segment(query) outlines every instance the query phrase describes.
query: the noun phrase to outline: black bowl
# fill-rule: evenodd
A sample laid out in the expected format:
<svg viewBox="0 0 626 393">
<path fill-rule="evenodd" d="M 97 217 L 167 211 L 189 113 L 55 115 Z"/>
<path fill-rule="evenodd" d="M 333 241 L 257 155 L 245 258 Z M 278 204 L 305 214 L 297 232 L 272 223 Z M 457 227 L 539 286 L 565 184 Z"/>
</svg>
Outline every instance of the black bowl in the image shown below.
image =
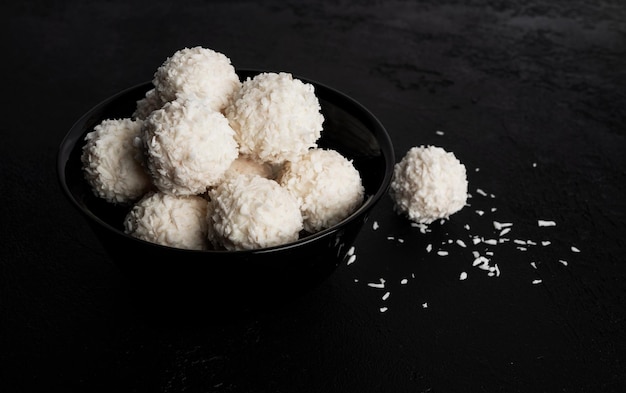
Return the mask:
<svg viewBox="0 0 626 393">
<path fill-rule="evenodd" d="M 127 275 L 133 286 L 161 293 L 192 294 L 199 297 L 216 296 L 218 300 L 255 300 L 302 293 L 315 287 L 331 274 L 344 260 L 373 207 L 387 192 L 391 179 L 395 160 L 391 140 L 383 126 L 374 115 L 356 101 L 342 93 L 326 86 L 303 78 L 298 78 L 314 86 L 325 120 L 321 138 L 318 143 L 320 147 L 335 149 L 351 160 L 361 174 L 366 196 L 363 205 L 351 215 L 335 226 L 284 245 L 268 248 L 245 251 L 193 251 L 162 246 L 134 238 L 124 233 L 122 222 L 129 208 L 112 205 L 94 196 L 82 173 L 80 158 L 85 135 L 104 119 L 130 117 L 138 100 L 153 86 L 148 82 L 125 90 L 105 100 L 83 115 L 73 126 L 60 145 L 57 164 L 58 178 L 65 194 L 86 220 L 115 264 Z M 241 80 L 255 75 L 262 71 L 238 70 Z"/>
</svg>

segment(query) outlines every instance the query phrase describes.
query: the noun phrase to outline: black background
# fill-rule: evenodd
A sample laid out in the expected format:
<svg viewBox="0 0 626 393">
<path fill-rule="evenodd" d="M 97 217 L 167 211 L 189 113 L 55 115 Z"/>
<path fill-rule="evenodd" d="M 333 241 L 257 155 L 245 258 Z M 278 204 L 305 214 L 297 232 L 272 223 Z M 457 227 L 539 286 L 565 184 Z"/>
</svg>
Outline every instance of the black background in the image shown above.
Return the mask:
<svg viewBox="0 0 626 393">
<path fill-rule="evenodd" d="M 626 263 L 624 259 L 626 91 L 626 4 L 621 1 L 452 1 L 150 1 L 62 1 L 24 1 L 0 6 L 1 39 L 0 212 L 0 391 L 131 392 L 613 392 L 626 391 Z M 361 102 L 379 118 L 391 135 L 398 161 L 411 146 L 436 145 L 452 152 L 467 166 L 471 204 L 426 234 L 393 212 L 389 197 L 380 202 L 355 245 L 356 262 L 341 266 L 329 280 L 308 295 L 260 311 L 224 316 L 213 311 L 214 303 L 228 304 L 228 299 L 208 299 L 190 312 L 195 318 L 175 317 L 166 311 L 146 313 L 133 303 L 128 284 L 58 188 L 55 168 L 56 150 L 66 132 L 83 113 L 115 92 L 148 80 L 165 58 L 179 49 L 199 45 L 225 53 L 236 67 L 283 70 L 332 86 Z M 492 221 L 511 223 L 510 241 L 493 246 L 472 243 L 471 236 L 499 239 Z M 494 278 L 473 265 L 472 251 L 491 252 L 501 274 Z M 539 227 L 537 220 L 554 220 L 556 227 Z M 367 286 L 385 279 L 385 290 Z M 532 241 L 525 251 L 514 240 Z"/>
</svg>

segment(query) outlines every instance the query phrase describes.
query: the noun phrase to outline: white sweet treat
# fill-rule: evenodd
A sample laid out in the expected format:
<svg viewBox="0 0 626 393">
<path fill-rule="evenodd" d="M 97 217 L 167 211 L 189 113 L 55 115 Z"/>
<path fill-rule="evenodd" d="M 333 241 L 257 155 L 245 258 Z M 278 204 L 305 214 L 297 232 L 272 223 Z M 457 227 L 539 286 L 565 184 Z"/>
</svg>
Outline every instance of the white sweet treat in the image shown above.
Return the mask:
<svg viewBox="0 0 626 393">
<path fill-rule="evenodd" d="M 467 199 L 468 186 L 465 167 L 454 155 L 441 148 L 432 146 L 412 147 L 399 163 L 395 165 L 394 172 L 390 188 L 390 195 L 394 202 L 394 209 L 400 214 L 405 214 L 414 222 L 428 224 L 438 219 L 447 218 L 464 207 Z"/>
<path fill-rule="evenodd" d="M 208 239 L 217 248 L 224 248 L 228 250 L 240 250 L 255 249 L 279 245 L 297 240 L 303 227 L 302 217 L 296 199 L 286 190 L 281 187 L 273 180 L 253 175 L 241 175 L 229 178 L 217 187 L 209 191 L 210 201 L 207 214 L 208 228 Z"/>
<path fill-rule="evenodd" d="M 155 185 L 160 191 L 177 195 L 194 195 L 204 193 L 206 189 L 219 183 L 223 178 L 226 171 L 238 156 L 238 149 L 234 137 L 234 133 L 227 120 L 221 113 L 209 110 L 200 99 L 178 99 L 167 103 L 160 109 L 152 112 L 144 122 L 142 138 L 145 149 L 147 167 Z"/>
<path fill-rule="evenodd" d="M 320 111 L 321 107 L 312 85 L 293 78 L 290 73 L 262 73 L 244 81 L 240 90 L 234 95 L 231 103 L 226 107 L 224 112 L 236 134 L 236 139 L 240 146 L 240 152 L 258 159 L 263 162 L 280 163 L 286 160 L 294 159 L 299 155 L 314 147 L 321 134 L 324 118 Z"/>
<path fill-rule="evenodd" d="M 138 100 L 136 104 L 136 108 L 132 115 L 132 117 L 136 119 L 140 119 L 144 120 L 152 111 L 159 109 L 163 106 L 163 102 L 156 92 L 154 88 L 146 91 L 144 98 Z"/>
<path fill-rule="evenodd" d="M 124 222 L 125 233 L 140 239 L 165 246 L 195 250 L 208 250 L 206 213 L 208 201 L 199 196 L 176 196 L 157 192 L 148 194 L 135 204 L 126 216 Z"/>
<path fill-rule="evenodd" d="M 254 160 L 246 156 L 241 155 L 233 161 L 231 165 L 225 173 L 225 177 L 232 177 L 244 174 L 255 175 L 270 179 L 274 177 L 274 173 L 272 165 Z"/>
<path fill-rule="evenodd" d="M 95 195 L 112 203 L 128 203 L 136 200 L 143 196 L 151 187 L 150 178 L 141 163 L 137 158 L 140 154 L 133 141 L 141 132 L 142 120 L 122 119 L 107 119 L 95 126 L 93 130 L 86 135 L 81 157 L 82 167 L 85 178 L 91 187 Z"/>
<path fill-rule="evenodd" d="M 307 151 L 296 160 L 287 162 L 276 180 L 297 199 L 303 216 L 305 230 L 312 233 L 333 226 L 351 214 L 362 204 L 364 197 L 364 190 L 360 175 L 350 160 L 346 158 L 336 151 L 318 148 Z"/>
<path fill-rule="evenodd" d="M 176 51 L 172 56 L 167 58 L 155 72 L 153 82 L 157 93 L 163 102 L 174 101 L 179 96 L 195 96 L 206 101 L 209 108 L 216 111 L 221 111 L 227 104 L 232 95 L 241 87 L 241 83 L 229 58 L 223 54 L 210 49 L 198 46 L 191 48 L 186 48 Z"/>
</svg>

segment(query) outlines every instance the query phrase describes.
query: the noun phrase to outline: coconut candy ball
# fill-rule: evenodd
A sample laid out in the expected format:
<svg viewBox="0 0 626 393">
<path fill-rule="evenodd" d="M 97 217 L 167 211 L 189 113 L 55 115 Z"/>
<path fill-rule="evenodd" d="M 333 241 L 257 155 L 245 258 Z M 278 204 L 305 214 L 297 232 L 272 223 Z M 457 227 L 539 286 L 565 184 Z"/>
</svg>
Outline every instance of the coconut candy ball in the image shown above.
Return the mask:
<svg viewBox="0 0 626 393">
<path fill-rule="evenodd" d="M 221 185 L 209 191 L 210 200 L 207 216 L 209 241 L 217 248 L 224 248 L 228 250 L 247 250 L 274 246 L 298 240 L 299 233 L 303 228 L 302 218 L 297 201 L 289 192 L 281 187 L 273 180 L 254 175 L 241 175 L 226 179 Z"/>
<path fill-rule="evenodd" d="M 452 154 L 439 147 L 431 146 L 412 147 L 395 167 L 390 188 L 390 195 L 394 202 L 394 208 L 397 213 L 407 215 L 413 222 L 428 224 L 438 219 L 443 219 L 460 210 L 465 206 L 468 192 L 468 185 L 465 166 Z"/>
<path fill-rule="evenodd" d="M 154 243 L 166 246 L 194 250 L 208 250 L 206 213 L 208 201 L 199 196 L 178 196 L 157 192 L 148 194 L 136 203 L 125 217 L 124 224 L 125 233 L 137 238 Z"/>
<path fill-rule="evenodd" d="M 238 156 L 238 149 L 234 137 L 234 133 L 227 120 L 221 113 L 208 110 L 202 100 L 180 98 L 165 104 L 161 109 L 152 112 L 143 123 L 142 136 L 146 158 L 146 165 L 156 187 L 163 192 L 178 195 L 194 195 L 204 193 L 207 189 L 219 183 L 227 170 Z"/>
<path fill-rule="evenodd" d="M 141 131 L 142 121 L 125 118 L 121 119 L 107 119 L 95 126 L 93 130 L 86 135 L 81 157 L 84 177 L 91 187 L 95 195 L 112 203 L 127 203 L 135 201 L 144 195 L 151 187 L 151 180 L 139 159 L 140 152 L 133 142 L 135 138 L 139 136 Z"/>
<path fill-rule="evenodd" d="M 195 96 L 206 101 L 209 108 L 216 111 L 220 111 L 224 109 L 232 95 L 240 88 L 241 83 L 233 65 L 228 57 L 221 53 L 208 48 L 198 47 L 184 48 L 177 51 L 163 62 L 157 69 L 154 75 L 153 84 L 161 101 L 166 102 L 175 100 L 179 96 Z"/>
<path fill-rule="evenodd" d="M 364 190 L 360 175 L 350 160 L 346 158 L 336 151 L 317 148 L 308 151 L 296 160 L 286 162 L 277 180 L 281 186 L 288 190 L 298 201 L 303 217 L 305 230 L 312 233 L 335 225 L 353 212 L 362 204 L 364 197 Z"/>
<path fill-rule="evenodd" d="M 233 177 L 244 174 L 255 175 L 270 179 L 274 178 L 274 171 L 272 165 L 254 160 L 247 156 L 241 155 L 236 159 L 234 160 L 226 172 L 224 178 Z"/>
<path fill-rule="evenodd" d="M 312 85 L 293 78 L 291 74 L 282 72 L 280 73 L 262 73 L 244 81 L 240 90 L 234 95 L 231 103 L 226 107 L 224 112 L 236 134 L 236 139 L 240 146 L 240 152 L 264 162 L 281 163 L 295 158 L 309 149 L 317 146 L 316 142 L 320 138 L 324 119 L 320 111 L 321 107 Z"/>
<path fill-rule="evenodd" d="M 138 100 L 136 104 L 136 108 L 132 115 L 132 118 L 144 120 L 151 112 L 158 109 L 162 107 L 164 103 L 157 94 L 154 88 L 147 91 L 142 99 Z"/>
</svg>

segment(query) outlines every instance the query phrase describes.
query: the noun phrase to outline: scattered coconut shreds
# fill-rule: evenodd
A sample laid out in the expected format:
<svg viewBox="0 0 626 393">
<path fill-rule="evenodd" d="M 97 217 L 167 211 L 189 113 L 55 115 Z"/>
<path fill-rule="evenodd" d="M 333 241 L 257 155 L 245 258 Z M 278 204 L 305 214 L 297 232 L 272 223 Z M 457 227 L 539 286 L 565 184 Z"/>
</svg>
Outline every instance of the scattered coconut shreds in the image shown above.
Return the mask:
<svg viewBox="0 0 626 393">
<path fill-rule="evenodd" d="M 579 253 L 580 251 L 580 249 L 576 248 L 578 247 L 572 246 L 571 249 L 572 252 Z"/>
<path fill-rule="evenodd" d="M 470 230 L 470 226 L 467 224 L 465 224 L 464 227 L 466 230 Z"/>
<path fill-rule="evenodd" d="M 381 278 L 379 283 L 369 283 L 367 284 L 368 286 L 373 288 L 384 289 L 385 287 L 385 280 Z"/>
<path fill-rule="evenodd" d="M 505 238 L 500 238 L 499 241 L 499 243 L 504 243 L 509 241 L 511 239 Z"/>
<path fill-rule="evenodd" d="M 540 279 L 536 279 L 532 281 L 532 284 L 537 285 L 537 284 L 541 284 L 542 282 L 542 280 Z"/>
<path fill-rule="evenodd" d="M 487 196 L 488 194 L 486 192 L 479 188 L 477 188 L 476 191 L 476 193 L 481 195 L 482 196 Z"/>
<path fill-rule="evenodd" d="M 405 278 L 406 279 L 403 279 L 399 282 L 403 285 L 406 285 L 408 282 L 409 281 Z"/>
<path fill-rule="evenodd" d="M 541 244 L 543 246 L 547 246 L 551 244 L 551 242 L 549 241 L 542 241 Z"/>
<path fill-rule="evenodd" d="M 479 172 L 480 170 L 480 168 L 475 168 L 475 172 Z"/>
<path fill-rule="evenodd" d="M 428 309 L 428 303 L 424 302 L 426 303 L 422 303 L 422 308 L 426 309 L 427 307 Z"/>
<path fill-rule="evenodd" d="M 426 251 L 430 253 L 432 250 L 432 244 L 428 244 L 426 247 Z"/>
<path fill-rule="evenodd" d="M 486 239 L 482 241 L 485 243 L 491 245 L 496 245 L 498 244 L 498 240 L 496 239 Z"/>
<path fill-rule="evenodd" d="M 381 299 L 384 301 L 388 299 L 390 295 L 390 292 L 386 292 L 382 297 Z"/>
<path fill-rule="evenodd" d="M 501 276 L 500 275 L 500 270 L 498 265 L 497 264 L 493 267 L 495 267 L 495 272 L 497 277 Z"/>
<path fill-rule="evenodd" d="M 383 313 L 387 311 L 389 309 L 386 307 L 382 307 L 379 309 L 381 313 Z"/>
<path fill-rule="evenodd" d="M 527 247 L 520 247 L 522 246 L 516 248 L 520 251 L 527 251 Z"/>
<path fill-rule="evenodd" d="M 375 230 L 379 229 L 379 223 L 376 221 L 374 221 L 372 227 L 373 230 Z"/>
<path fill-rule="evenodd" d="M 473 237 L 472 240 L 473 244 L 475 245 L 479 244 L 482 240 L 481 238 L 477 237 Z"/>
<path fill-rule="evenodd" d="M 440 256 L 447 256 L 449 253 L 447 251 L 443 250 L 440 250 L 436 253 Z"/>
<path fill-rule="evenodd" d="M 532 163 L 532 167 L 534 168 L 537 167 L 537 163 L 533 162 L 535 163 Z"/>
<path fill-rule="evenodd" d="M 491 212 L 496 212 L 497 210 L 497 208 L 493 207 L 492 209 L 491 207 Z"/>
<path fill-rule="evenodd" d="M 399 238 L 396 240 L 400 243 L 404 243 L 404 239 L 400 238 Z"/>
<path fill-rule="evenodd" d="M 395 237 L 391 236 L 387 236 L 387 240 L 395 240 Z"/>
<path fill-rule="evenodd" d="M 480 216 L 484 215 L 485 212 L 481 210 L 477 210 L 474 212 Z"/>
<path fill-rule="evenodd" d="M 474 261 L 472 265 L 475 266 L 483 265 L 487 265 L 488 267 L 489 259 L 487 258 L 482 256 L 478 256 Z"/>
<path fill-rule="evenodd" d="M 492 256 L 495 254 L 491 251 L 487 251 L 486 250 L 485 255 Z"/>
<path fill-rule="evenodd" d="M 356 260 L 356 255 L 350 255 L 350 256 L 347 262 L 347 265 L 349 265 L 355 262 Z"/>
<path fill-rule="evenodd" d="M 559 263 L 563 264 L 564 266 L 568 266 L 568 262 L 564 260 L 559 260 Z"/>
<path fill-rule="evenodd" d="M 475 259 L 479 257 L 480 255 L 480 253 L 478 251 L 474 250 L 473 252 L 472 250 L 472 255 L 473 255 Z"/>
<path fill-rule="evenodd" d="M 469 275 L 465 272 L 462 272 L 460 275 L 459 280 L 466 280 L 468 276 Z"/>
<path fill-rule="evenodd" d="M 513 223 L 502 223 L 497 221 L 493 221 L 493 225 L 496 230 L 501 230 L 505 228 L 508 228 L 513 226 Z"/>
<path fill-rule="evenodd" d="M 513 243 L 520 245 L 526 245 L 527 243 L 527 242 L 523 240 L 516 239 L 512 241 L 515 242 Z"/>
<path fill-rule="evenodd" d="M 350 256 L 354 255 L 355 251 L 355 247 L 353 246 L 352 246 L 348 249 L 347 254 L 349 256 Z"/>
<path fill-rule="evenodd" d="M 467 247 L 465 243 L 461 240 L 459 239 L 460 240 L 456 240 L 456 244 L 457 244 L 462 247 L 465 248 Z"/>
<path fill-rule="evenodd" d="M 507 234 L 511 231 L 511 228 L 505 228 L 500 232 L 499 236 L 501 237 Z"/>
<path fill-rule="evenodd" d="M 543 227 L 556 226 L 556 222 L 555 221 L 545 220 L 538 220 L 538 225 L 539 227 Z"/>
<path fill-rule="evenodd" d="M 535 269 L 537 269 L 537 266 L 535 262 L 531 262 L 530 265 Z"/>
<path fill-rule="evenodd" d="M 444 132 L 439 130 L 438 131 L 437 129 L 436 134 L 440 136 L 444 135 Z"/>
</svg>

